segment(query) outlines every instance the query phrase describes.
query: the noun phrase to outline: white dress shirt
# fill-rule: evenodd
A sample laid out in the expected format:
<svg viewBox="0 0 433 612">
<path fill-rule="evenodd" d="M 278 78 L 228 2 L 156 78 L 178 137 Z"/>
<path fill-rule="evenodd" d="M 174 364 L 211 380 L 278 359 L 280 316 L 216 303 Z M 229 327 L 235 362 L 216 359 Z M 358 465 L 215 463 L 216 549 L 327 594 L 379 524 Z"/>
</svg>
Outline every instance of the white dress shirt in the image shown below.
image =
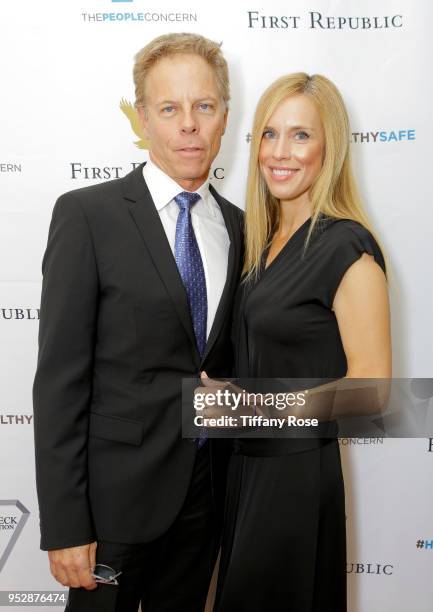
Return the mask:
<svg viewBox="0 0 433 612">
<path fill-rule="evenodd" d="M 208 180 L 195 191 L 202 197 L 191 207 L 191 219 L 203 263 L 206 282 L 208 311 L 207 316 L 207 338 L 210 332 L 224 287 L 226 281 L 230 241 L 222 213 L 218 204 L 209 190 L 209 182 Z M 175 181 L 167 175 L 149 159 L 143 168 L 143 175 L 159 215 L 174 257 L 176 223 L 180 208 L 174 200 L 175 196 L 185 190 Z"/>
</svg>

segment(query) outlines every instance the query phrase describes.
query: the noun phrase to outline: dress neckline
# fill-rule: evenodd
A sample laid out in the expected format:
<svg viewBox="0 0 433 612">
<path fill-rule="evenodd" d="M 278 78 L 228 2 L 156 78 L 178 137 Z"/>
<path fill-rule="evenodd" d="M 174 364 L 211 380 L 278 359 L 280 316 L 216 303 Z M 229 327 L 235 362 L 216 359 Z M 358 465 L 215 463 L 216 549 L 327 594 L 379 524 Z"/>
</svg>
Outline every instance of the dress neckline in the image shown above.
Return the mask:
<svg viewBox="0 0 433 612">
<path fill-rule="evenodd" d="M 305 222 L 301 224 L 298 228 L 285 243 L 276 256 L 271 261 L 267 267 L 266 262 L 268 254 L 270 247 L 270 245 L 266 248 L 263 254 L 262 267 L 262 272 L 261 276 L 268 272 L 287 250 L 289 245 L 293 244 L 294 239 L 306 228 L 310 225 L 311 221 L 311 216 Z"/>
</svg>

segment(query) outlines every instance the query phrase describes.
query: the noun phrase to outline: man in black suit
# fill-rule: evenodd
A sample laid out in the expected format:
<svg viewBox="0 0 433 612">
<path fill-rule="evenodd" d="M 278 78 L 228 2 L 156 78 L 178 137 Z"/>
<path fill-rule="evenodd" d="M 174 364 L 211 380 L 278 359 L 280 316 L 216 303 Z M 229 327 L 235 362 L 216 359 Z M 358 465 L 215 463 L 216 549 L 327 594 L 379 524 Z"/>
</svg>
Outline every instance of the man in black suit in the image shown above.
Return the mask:
<svg viewBox="0 0 433 612">
<path fill-rule="evenodd" d="M 194 377 L 204 370 L 213 378 L 231 375 L 232 356 L 230 334 L 232 301 L 241 271 L 242 212 L 219 195 L 208 181 L 209 168 L 218 152 L 227 121 L 229 91 L 227 66 L 218 44 L 194 34 L 172 34 L 156 38 L 137 54 L 134 69 L 137 107 L 144 132 L 150 143 L 149 160 L 123 178 L 62 194 L 54 207 L 44 259 L 38 363 L 33 390 L 37 486 L 40 510 L 41 548 L 49 551 L 51 571 L 58 582 L 70 587 L 67 611 L 136 612 L 140 599 L 143 611 L 202 611 L 218 547 L 217 489 L 223 482 L 225 462 L 219 447 L 204 437 L 194 440 L 181 438 L 181 378 Z M 100 583 L 102 577 L 118 585 Z"/>
</svg>

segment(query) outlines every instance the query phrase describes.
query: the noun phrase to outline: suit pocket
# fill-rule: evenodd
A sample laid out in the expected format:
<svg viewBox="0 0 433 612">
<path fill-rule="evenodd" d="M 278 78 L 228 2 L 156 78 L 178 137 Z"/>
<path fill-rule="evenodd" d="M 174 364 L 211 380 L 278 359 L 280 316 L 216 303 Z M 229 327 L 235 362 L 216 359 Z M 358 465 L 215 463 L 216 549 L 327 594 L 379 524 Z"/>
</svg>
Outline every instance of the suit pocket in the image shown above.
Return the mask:
<svg viewBox="0 0 433 612">
<path fill-rule="evenodd" d="M 142 443 L 143 437 L 143 422 L 112 416 L 99 413 L 91 412 L 89 426 L 89 436 L 109 440 L 126 443 L 138 446 Z"/>
</svg>

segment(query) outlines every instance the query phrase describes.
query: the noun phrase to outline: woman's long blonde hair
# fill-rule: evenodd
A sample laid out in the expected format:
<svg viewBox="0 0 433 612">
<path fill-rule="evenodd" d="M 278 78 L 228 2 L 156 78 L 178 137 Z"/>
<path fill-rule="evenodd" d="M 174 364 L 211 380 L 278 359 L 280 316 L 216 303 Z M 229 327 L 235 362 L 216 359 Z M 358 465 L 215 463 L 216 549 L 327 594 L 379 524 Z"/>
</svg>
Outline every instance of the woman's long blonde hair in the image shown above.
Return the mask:
<svg viewBox="0 0 433 612">
<path fill-rule="evenodd" d="M 320 214 L 324 214 L 332 217 L 357 221 L 374 234 L 362 205 L 354 179 L 351 165 L 350 146 L 350 127 L 347 111 L 340 93 L 334 84 L 324 76 L 317 74 L 311 76 L 302 72 L 283 76 L 270 85 L 259 100 L 254 117 L 250 154 L 245 211 L 245 260 L 243 272 L 249 277 L 258 273 L 263 252 L 268 245 L 279 223 L 279 200 L 271 194 L 260 170 L 259 161 L 259 151 L 264 129 L 279 104 L 288 97 L 299 94 L 306 95 L 314 101 L 321 117 L 325 136 L 325 151 L 323 165 L 319 174 L 310 189 L 309 194 L 312 207 L 312 220 L 306 241 L 308 243 Z"/>
</svg>

